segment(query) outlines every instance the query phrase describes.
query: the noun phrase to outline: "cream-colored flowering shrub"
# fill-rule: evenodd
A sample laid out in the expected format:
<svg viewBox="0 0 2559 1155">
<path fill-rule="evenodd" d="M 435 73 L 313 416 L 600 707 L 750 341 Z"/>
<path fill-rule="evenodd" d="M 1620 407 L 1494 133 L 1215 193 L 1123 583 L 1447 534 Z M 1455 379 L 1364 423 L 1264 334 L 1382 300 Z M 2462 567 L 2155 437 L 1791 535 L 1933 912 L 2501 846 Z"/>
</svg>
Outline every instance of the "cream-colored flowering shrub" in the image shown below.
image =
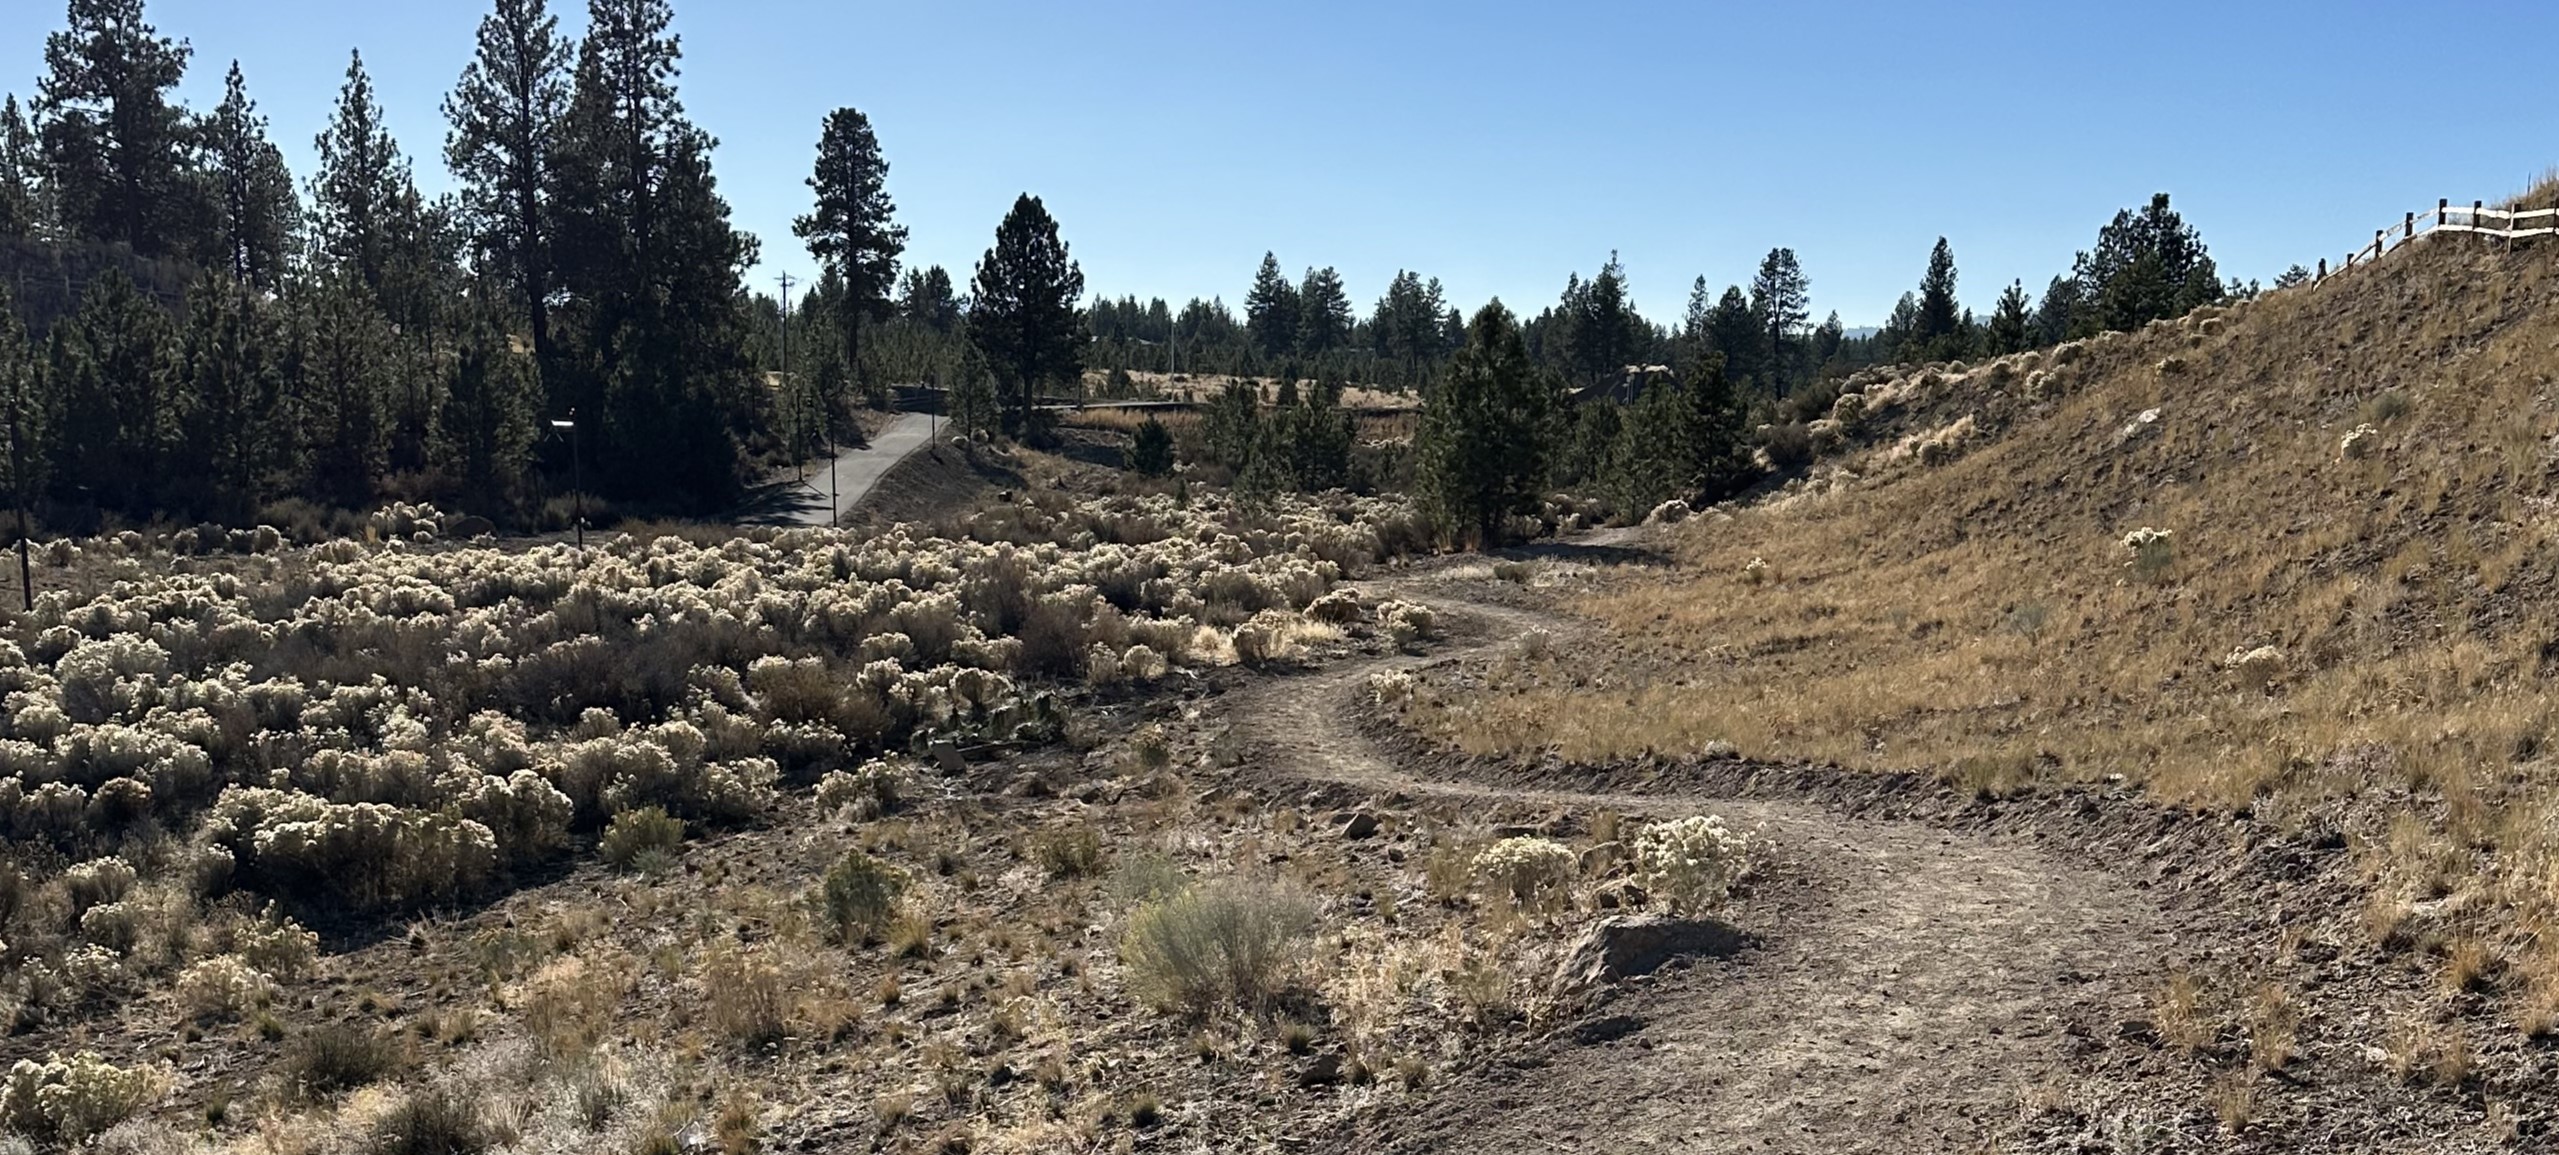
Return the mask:
<svg viewBox="0 0 2559 1155">
<path fill-rule="evenodd" d="M 1483 885 L 1522 905 L 1531 905 L 1545 900 L 1569 885 L 1578 872 L 1579 859 L 1568 847 L 1549 839 L 1530 836 L 1504 838 L 1479 853 L 1472 864 L 1475 875 Z"/>
<path fill-rule="evenodd" d="M 1749 870 L 1750 835 L 1730 829 L 1718 815 L 1694 815 L 1648 826 L 1636 838 L 1632 850 L 1639 880 L 1650 893 L 1665 900 L 1674 909 L 1693 913 L 1718 905 L 1728 894 L 1732 885 Z"/>
<path fill-rule="evenodd" d="M 366 519 L 369 537 L 297 548 L 272 529 L 136 534 L 47 546 L 49 564 L 83 567 L 0 632 L 0 835 L 28 845 L 26 861 L 69 865 L 27 878 L 45 942 L 0 951 L 0 991 L 28 1020 L 170 982 L 194 1013 L 230 1017 L 320 967 L 317 937 L 270 906 L 385 912 L 469 900 L 601 836 L 619 816 L 658 810 L 692 832 L 768 820 L 791 793 L 814 790 L 828 811 L 889 812 L 918 777 L 893 755 L 928 742 L 1053 737 L 1063 730 L 1057 683 L 1146 684 L 1243 659 L 1279 661 L 1371 613 L 1337 586 L 1348 571 L 1383 557 L 1407 510 L 1387 499 L 1280 497 L 1245 510 L 1218 494 L 1116 496 L 1084 501 L 1040 491 L 941 536 L 926 528 L 749 530 L 725 541 L 590 535 L 588 544 L 507 549 L 447 542 L 450 519 L 430 506 L 390 505 Z M 1410 605 L 1379 616 L 1380 630 L 1413 641 L 1432 632 L 1428 610 Z M 127 836 L 151 850 L 149 884 L 116 851 Z"/>
<path fill-rule="evenodd" d="M 275 981 L 235 955 L 221 955 L 193 964 L 179 974 L 174 991 L 181 1008 L 192 1018 L 209 1021 L 227 1021 L 239 1018 L 247 1012 L 265 1007 L 276 995 Z"/>
<path fill-rule="evenodd" d="M 102 1132 L 165 1094 L 171 1082 L 168 1072 L 149 1066 L 117 1067 L 94 1052 L 83 1051 L 67 1059 L 51 1055 L 46 1062 L 19 1059 L 0 1084 L 0 1127 L 70 1146 Z"/>
</svg>

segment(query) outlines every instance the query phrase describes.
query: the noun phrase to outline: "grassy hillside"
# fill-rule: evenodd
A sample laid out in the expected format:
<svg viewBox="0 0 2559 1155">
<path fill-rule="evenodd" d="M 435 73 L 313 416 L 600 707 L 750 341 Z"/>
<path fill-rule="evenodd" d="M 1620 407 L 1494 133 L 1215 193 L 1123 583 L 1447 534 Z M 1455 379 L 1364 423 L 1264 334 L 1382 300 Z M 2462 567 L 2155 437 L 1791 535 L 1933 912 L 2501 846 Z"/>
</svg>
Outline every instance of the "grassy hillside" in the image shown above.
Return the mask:
<svg viewBox="0 0 2559 1155">
<path fill-rule="evenodd" d="M 1734 744 L 1745 754 L 1881 769 L 1927 768 L 1992 794 L 2120 775 L 2171 801 L 2242 808 L 2285 824 L 2334 823 L 2375 852 L 2377 928 L 2395 926 L 2409 902 L 2455 893 L 2522 917 L 2485 920 L 2498 951 L 2559 952 L 2531 936 L 2558 905 L 2559 716 L 2544 686 L 2559 651 L 2559 491 L 2553 484 L 2559 409 L 2559 246 L 2443 235 L 2321 284 L 2050 352 L 1870 382 L 1807 481 L 1755 506 L 1710 513 L 1672 531 L 1678 565 L 1605 588 L 1580 606 L 1613 629 L 1609 650 L 1503 662 L 1473 691 L 1429 697 L 1415 715 L 1427 730 L 1478 751 L 1546 749 L 1583 759 Z M 2146 528 L 2170 535 L 2144 565 L 2125 538 Z M 2527 198 L 2536 208 L 2559 196 L 2548 184 Z"/>
</svg>

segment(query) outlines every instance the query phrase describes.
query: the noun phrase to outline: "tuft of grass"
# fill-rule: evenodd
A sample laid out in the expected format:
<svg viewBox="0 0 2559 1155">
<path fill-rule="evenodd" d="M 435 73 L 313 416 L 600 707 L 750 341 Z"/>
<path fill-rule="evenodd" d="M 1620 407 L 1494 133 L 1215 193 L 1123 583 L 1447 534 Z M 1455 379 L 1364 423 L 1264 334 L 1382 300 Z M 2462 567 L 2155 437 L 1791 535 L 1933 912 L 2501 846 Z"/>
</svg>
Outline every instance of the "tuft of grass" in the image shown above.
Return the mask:
<svg viewBox="0 0 2559 1155">
<path fill-rule="evenodd" d="M 599 855 L 614 868 L 632 873 L 660 874 L 680 854 L 685 832 L 684 823 L 659 806 L 647 806 L 614 814 L 599 842 Z"/>
<path fill-rule="evenodd" d="M 287 1084 L 306 1096 L 327 1097 L 385 1080 L 405 1069 L 407 1054 L 398 1035 L 362 1023 L 332 1023 L 311 1028 L 294 1041 L 285 1054 L 283 1073 Z"/>
<path fill-rule="evenodd" d="M 1034 859 L 1052 878 L 1067 879 L 1087 877 L 1098 872 L 1105 856 L 1100 834 L 1091 825 L 1079 823 L 1070 826 L 1042 831 L 1033 837 L 1031 844 Z"/>
<path fill-rule="evenodd" d="M 1257 1008 L 1275 991 L 1315 922 L 1314 904 L 1291 887 L 1229 877 L 1209 881 L 1138 909 L 1121 943 L 1121 954 L 1133 990 L 1160 1007 L 1205 1014 L 1221 1007 Z"/>
<path fill-rule="evenodd" d="M 903 874 L 888 864 L 858 849 L 849 851 L 825 874 L 811 902 L 829 936 L 840 943 L 863 943 L 888 923 L 907 884 Z"/>
</svg>

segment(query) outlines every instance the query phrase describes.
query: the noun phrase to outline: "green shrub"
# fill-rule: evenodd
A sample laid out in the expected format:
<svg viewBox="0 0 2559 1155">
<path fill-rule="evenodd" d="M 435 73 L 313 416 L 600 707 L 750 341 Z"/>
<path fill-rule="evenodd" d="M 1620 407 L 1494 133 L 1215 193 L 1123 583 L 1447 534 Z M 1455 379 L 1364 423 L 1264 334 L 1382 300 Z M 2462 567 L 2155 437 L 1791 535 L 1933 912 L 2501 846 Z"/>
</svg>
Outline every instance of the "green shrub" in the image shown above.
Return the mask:
<svg viewBox="0 0 2559 1155">
<path fill-rule="evenodd" d="M 1231 877 L 1204 883 L 1138 909 L 1120 945 L 1131 989 L 1159 1007 L 1205 1013 L 1222 1006 L 1257 1008 L 1275 991 L 1316 918 L 1312 901 L 1290 888 Z"/>
<path fill-rule="evenodd" d="M 1069 827 L 1041 832 L 1032 839 L 1032 848 L 1035 859 L 1053 877 L 1062 879 L 1085 877 L 1097 872 L 1103 860 L 1103 847 L 1098 833 L 1088 825 L 1078 824 Z"/>
<path fill-rule="evenodd" d="M 1114 906 L 1125 909 L 1164 899 L 1181 892 L 1189 883 L 1189 879 L 1177 862 L 1159 852 L 1121 856 L 1110 880 L 1108 894 Z"/>
<path fill-rule="evenodd" d="M 1128 468 L 1144 476 L 1159 477 L 1171 473 L 1174 463 L 1174 445 L 1169 429 L 1151 414 L 1137 429 L 1127 456 Z"/>
<path fill-rule="evenodd" d="M 474 1100 L 455 1089 L 438 1086 L 415 1091 L 374 1123 L 363 1149 L 364 1155 L 475 1155 L 494 1146 L 495 1137 Z"/>
<path fill-rule="evenodd" d="M 616 813 L 599 842 L 599 852 L 608 864 L 619 870 L 639 871 L 671 861 L 680 851 L 684 836 L 684 823 L 656 805 Z"/>
<path fill-rule="evenodd" d="M 860 850 L 849 851 L 824 877 L 815 899 L 815 906 L 828 932 L 841 942 L 863 941 L 887 922 L 906 884 L 903 875 L 890 865 Z"/>
<path fill-rule="evenodd" d="M 308 1096 L 326 1096 L 370 1085 L 394 1074 L 405 1065 L 405 1055 L 397 1037 L 360 1023 L 336 1023 L 319 1026 L 304 1033 L 286 1053 L 284 1068 L 287 1083 Z"/>
</svg>

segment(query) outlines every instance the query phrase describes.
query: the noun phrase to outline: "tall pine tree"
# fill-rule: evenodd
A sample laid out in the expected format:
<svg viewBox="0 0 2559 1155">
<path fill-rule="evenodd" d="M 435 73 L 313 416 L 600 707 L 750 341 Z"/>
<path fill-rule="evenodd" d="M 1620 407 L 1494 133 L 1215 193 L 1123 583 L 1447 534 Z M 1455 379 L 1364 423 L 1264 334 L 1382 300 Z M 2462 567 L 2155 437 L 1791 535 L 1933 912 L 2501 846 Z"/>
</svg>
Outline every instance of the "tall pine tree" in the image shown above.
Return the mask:
<svg viewBox="0 0 2559 1155">
<path fill-rule="evenodd" d="M 1933 248 L 1919 292 L 1916 322 L 1912 335 L 1919 356 L 1933 359 L 1961 355 L 1964 340 L 1962 312 L 1956 296 L 1957 272 L 1951 247 L 1945 238 L 1940 237 Z"/>
<path fill-rule="evenodd" d="M 1297 348 L 1308 357 L 1320 357 L 1348 344 L 1353 326 L 1352 306 L 1338 272 L 1330 266 L 1306 271 L 1299 293 L 1300 316 L 1297 328 Z"/>
<path fill-rule="evenodd" d="M 1245 301 L 1247 329 L 1256 348 L 1268 359 L 1289 355 L 1298 345 L 1297 329 L 1304 315 L 1298 289 L 1282 273 L 1273 253 L 1266 253 Z"/>
<path fill-rule="evenodd" d="M 443 155 L 460 188 L 460 214 L 484 269 L 502 274 L 522 315 L 538 362 L 548 362 L 553 352 L 548 310 L 553 283 L 548 185 L 555 134 L 567 107 L 570 48 L 543 0 L 500 0 L 478 26 L 475 55 L 442 105 L 449 127 Z"/>
<path fill-rule="evenodd" d="M 1800 334 L 1810 315 L 1809 281 L 1792 249 L 1779 247 L 1768 252 L 1751 285 L 1750 305 L 1766 335 L 1764 354 L 1772 394 L 1783 399 L 1797 374 Z"/>
<path fill-rule="evenodd" d="M 267 124 L 247 95 L 239 64 L 234 60 L 226 76 L 224 99 L 203 126 L 207 175 L 214 188 L 218 264 L 238 283 L 270 291 L 280 290 L 299 241 L 302 209 L 280 149 L 266 137 Z"/>
<path fill-rule="evenodd" d="M 591 469 L 611 492 L 702 509 L 724 506 L 740 491 L 750 465 L 746 449 L 770 402 L 749 376 L 742 277 L 753 256 L 753 241 L 736 230 L 709 166 L 710 138 L 687 120 L 675 89 L 680 51 L 666 0 L 593 0 L 553 174 L 559 272 L 578 312 L 577 365 L 545 388 L 555 410 L 577 407 Z"/>
<path fill-rule="evenodd" d="M 1530 358 L 1517 321 L 1497 300 L 1480 309 L 1468 326 L 1466 346 L 1458 352 L 1425 404 L 1415 442 L 1416 483 L 1422 506 L 1442 531 L 1462 544 L 1486 549 L 1499 544 L 1505 517 L 1529 509 L 1548 478 L 1558 392 Z"/>
<path fill-rule="evenodd" d="M 995 242 L 975 268 L 967 330 L 971 342 L 1000 380 L 1004 430 L 1016 438 L 1036 430 L 1038 388 L 1042 385 L 1081 382 L 1084 329 L 1077 312 L 1084 290 L 1084 277 L 1040 199 L 1024 193 L 999 225 Z"/>
<path fill-rule="evenodd" d="M 168 95 L 182 81 L 191 51 L 184 43 L 162 36 L 145 20 L 141 0 L 69 0 L 67 27 L 48 35 L 44 51 L 47 73 L 39 80 L 35 114 L 56 211 L 67 235 L 124 244 L 145 258 L 188 257 L 200 241 L 206 206 L 190 171 L 187 117 Z"/>
<path fill-rule="evenodd" d="M 907 229 L 894 222 L 895 205 L 884 187 L 888 168 L 869 120 L 856 108 L 838 108 L 828 114 L 822 127 L 815 170 L 807 182 L 816 197 L 813 211 L 794 220 L 793 231 L 820 265 L 832 272 L 839 292 L 833 303 L 843 361 L 857 386 L 863 381 L 862 336 L 866 326 L 891 314 L 891 293 L 897 284 L 898 260 L 906 244 Z"/>
</svg>

